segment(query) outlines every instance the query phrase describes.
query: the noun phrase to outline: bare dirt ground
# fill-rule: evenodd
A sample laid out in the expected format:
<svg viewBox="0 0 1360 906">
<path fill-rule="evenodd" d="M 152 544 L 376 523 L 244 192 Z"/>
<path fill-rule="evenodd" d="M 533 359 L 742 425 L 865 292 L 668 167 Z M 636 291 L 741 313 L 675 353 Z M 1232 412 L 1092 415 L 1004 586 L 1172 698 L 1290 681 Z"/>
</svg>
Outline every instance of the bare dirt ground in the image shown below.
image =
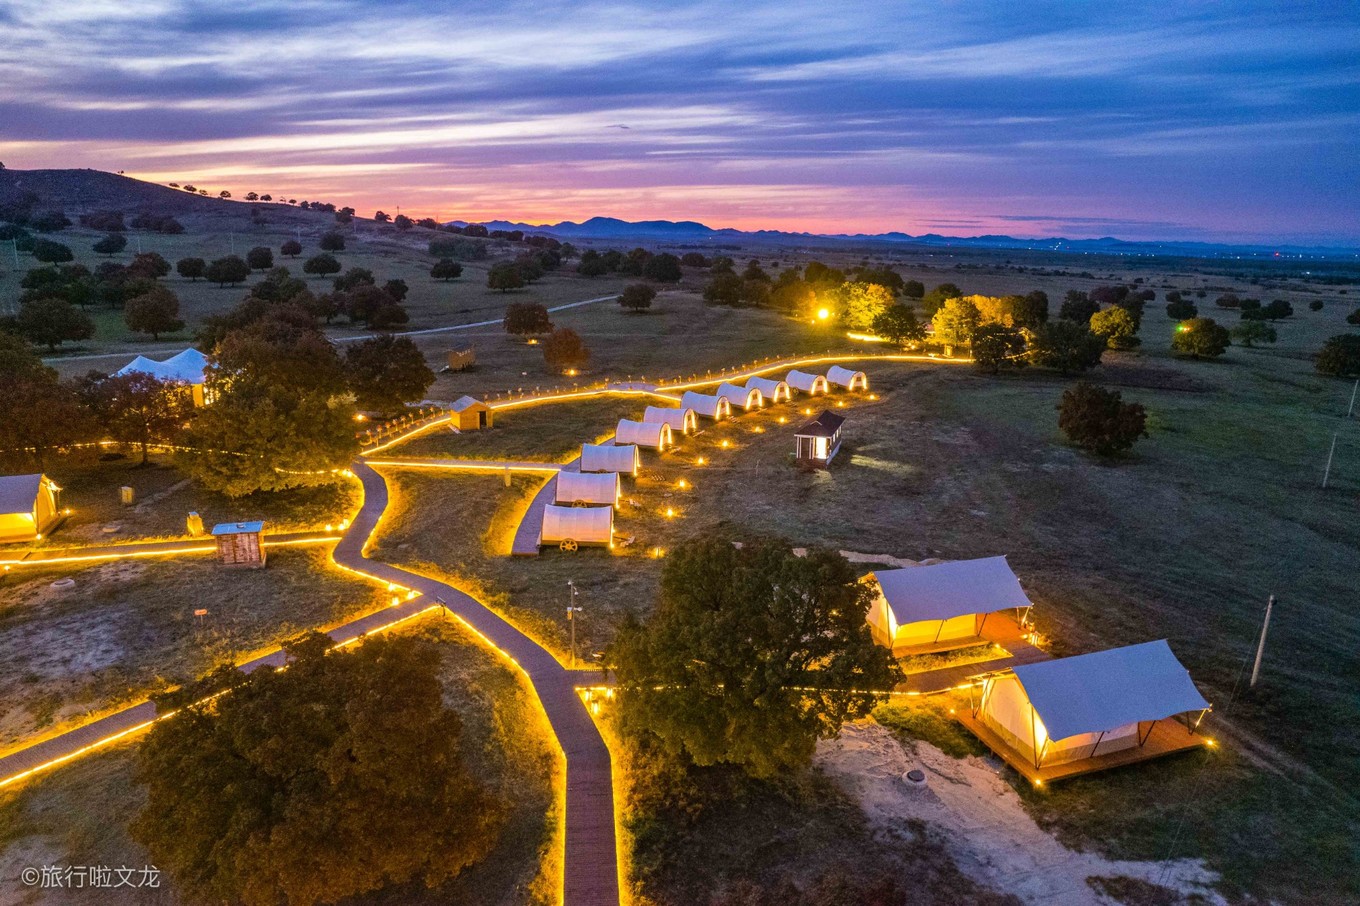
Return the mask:
<svg viewBox="0 0 1360 906">
<path fill-rule="evenodd" d="M 924 741 L 899 742 L 888 729 L 870 721 L 845 726 L 840 738 L 819 744 L 816 762 L 838 784 L 859 802 L 870 821 L 886 829 L 898 828 L 910 821 L 923 821 L 940 833 L 961 871 L 983 885 L 1020 897 L 1025 903 L 1100 906 L 1112 902 L 1094 891 L 1087 878 L 1134 878 L 1165 887 L 1204 903 L 1227 903 L 1211 886 L 1218 877 L 1195 858 L 1163 862 L 1110 860 L 1097 854 L 1069 849 L 1040 827 L 1026 811 L 1019 796 L 988 760 L 972 756 L 956 760 Z M 925 788 L 908 787 L 901 775 L 916 767 L 928 775 Z"/>
</svg>

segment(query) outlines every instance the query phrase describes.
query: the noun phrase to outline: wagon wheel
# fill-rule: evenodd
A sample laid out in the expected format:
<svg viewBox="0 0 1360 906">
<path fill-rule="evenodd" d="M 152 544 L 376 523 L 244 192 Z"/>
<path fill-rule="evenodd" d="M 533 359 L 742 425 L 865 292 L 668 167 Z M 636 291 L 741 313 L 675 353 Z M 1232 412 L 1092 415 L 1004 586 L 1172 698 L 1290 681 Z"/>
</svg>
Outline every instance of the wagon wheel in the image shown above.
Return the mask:
<svg viewBox="0 0 1360 906">
<path fill-rule="evenodd" d="M 582 501 L 578 500 L 573 502 L 571 506 L 581 508 L 589 507 L 590 503 L 587 501 Z"/>
<path fill-rule="evenodd" d="M 566 539 L 560 542 L 560 550 L 568 552 L 574 552 L 578 550 L 579 546 L 577 541 L 570 539 Z"/>
</svg>

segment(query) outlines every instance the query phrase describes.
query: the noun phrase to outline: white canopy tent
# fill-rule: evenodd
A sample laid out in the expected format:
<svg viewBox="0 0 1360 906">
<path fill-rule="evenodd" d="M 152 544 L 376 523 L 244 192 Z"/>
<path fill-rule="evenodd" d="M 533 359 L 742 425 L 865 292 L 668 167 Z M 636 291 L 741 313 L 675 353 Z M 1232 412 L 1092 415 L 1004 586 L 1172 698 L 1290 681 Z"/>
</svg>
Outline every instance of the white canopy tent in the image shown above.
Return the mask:
<svg viewBox="0 0 1360 906">
<path fill-rule="evenodd" d="M 665 422 L 641 422 L 622 418 L 616 428 L 615 441 L 619 444 L 634 444 L 640 447 L 647 447 L 662 452 L 668 447 L 673 445 L 672 428 Z"/>
<path fill-rule="evenodd" d="M 980 700 L 974 706 L 974 716 L 1037 767 L 1080 760 L 1145 745 L 1157 720 L 1197 713 L 1196 724 L 1211 707 L 1164 639 L 1090 654 L 1020 665 L 985 678 Z"/>
<path fill-rule="evenodd" d="M 148 374 L 163 381 L 184 383 L 192 389 L 195 404 L 202 406 L 204 402 L 203 389 L 208 361 L 207 356 L 193 348 L 188 348 L 164 361 L 156 361 L 139 355 L 131 362 L 115 373 L 115 377 L 133 373 Z"/>
<path fill-rule="evenodd" d="M 658 422 L 668 424 L 671 428 L 673 433 L 677 431 L 683 434 L 697 433 L 697 416 L 692 408 L 672 408 L 647 406 L 643 418 L 643 422 Z"/>
<path fill-rule="evenodd" d="M 682 395 L 681 407 L 694 410 L 697 415 L 712 419 L 716 421 L 731 416 L 731 405 L 726 398 L 716 395 L 706 395 L 691 391 L 687 391 Z"/>
<path fill-rule="evenodd" d="M 1004 556 L 875 571 L 868 576 L 878 585 L 879 593 L 866 616 L 878 642 L 894 649 L 920 645 L 961 647 L 977 639 L 988 615 L 1006 609 L 1028 610 L 1032 605 Z"/>
<path fill-rule="evenodd" d="M 829 393 L 829 385 L 826 377 L 793 370 L 786 375 L 785 381 L 791 387 L 809 395 L 824 394 Z"/>
<path fill-rule="evenodd" d="M 834 365 L 829 368 L 826 376 L 829 384 L 834 386 L 838 386 L 850 391 L 861 390 L 868 390 L 868 384 L 867 375 L 862 371 L 855 371 L 838 365 Z"/>
<path fill-rule="evenodd" d="M 539 542 L 540 546 L 556 544 L 563 550 L 575 551 L 581 545 L 612 546 L 613 530 L 613 507 L 570 507 L 545 504 Z"/>
<path fill-rule="evenodd" d="M 40 540 L 50 527 L 58 520 L 59 514 L 57 494 L 61 489 L 42 473 L 12 476 L 0 476 L 0 543 L 25 542 Z"/>
<path fill-rule="evenodd" d="M 593 444 L 583 444 L 580 460 L 580 471 L 584 473 L 597 472 L 623 473 L 636 476 L 640 466 L 640 453 L 635 445 L 609 444 L 599 445 Z"/>
<path fill-rule="evenodd" d="M 715 395 L 727 400 L 730 406 L 739 407 L 745 411 L 762 408 L 764 404 L 764 398 L 762 392 L 754 387 L 746 388 L 725 382 L 718 387 Z"/>
<path fill-rule="evenodd" d="M 746 386 L 760 391 L 764 398 L 773 403 L 785 402 L 791 400 L 791 388 L 786 381 L 761 377 L 756 376 L 747 380 Z"/>
<path fill-rule="evenodd" d="M 621 481 L 618 474 L 613 472 L 585 473 L 561 471 L 556 478 L 554 503 L 561 505 L 599 505 L 616 506 L 619 502 Z"/>
</svg>

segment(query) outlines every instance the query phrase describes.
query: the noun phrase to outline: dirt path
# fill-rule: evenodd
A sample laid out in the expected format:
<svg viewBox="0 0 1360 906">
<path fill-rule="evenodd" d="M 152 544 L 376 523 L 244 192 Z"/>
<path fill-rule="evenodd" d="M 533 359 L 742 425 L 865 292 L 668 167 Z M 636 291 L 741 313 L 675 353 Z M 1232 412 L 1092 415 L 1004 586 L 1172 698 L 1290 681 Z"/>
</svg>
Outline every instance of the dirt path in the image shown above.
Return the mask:
<svg viewBox="0 0 1360 906">
<path fill-rule="evenodd" d="M 986 886 L 1014 894 L 1026 903 L 1071 906 L 1107 906 L 1109 901 L 1097 895 L 1087 883 L 1087 877 L 1131 877 L 1166 886 L 1187 895 L 1198 894 L 1207 904 L 1227 904 L 1210 886 L 1218 879 L 1200 860 L 1176 860 L 1169 863 L 1110 860 L 1097 854 L 1070 850 L 1034 822 L 1012 788 L 981 758 L 954 759 L 927 743 L 913 743 L 911 752 L 884 727 L 869 722 L 845 726 L 841 738 L 819 744 L 817 762 L 832 778 L 858 800 L 872 823 L 899 826 L 911 819 L 925 821 L 941 834 L 960 869 Z M 924 788 L 908 787 L 901 775 L 913 768 L 921 768 L 928 777 Z"/>
</svg>

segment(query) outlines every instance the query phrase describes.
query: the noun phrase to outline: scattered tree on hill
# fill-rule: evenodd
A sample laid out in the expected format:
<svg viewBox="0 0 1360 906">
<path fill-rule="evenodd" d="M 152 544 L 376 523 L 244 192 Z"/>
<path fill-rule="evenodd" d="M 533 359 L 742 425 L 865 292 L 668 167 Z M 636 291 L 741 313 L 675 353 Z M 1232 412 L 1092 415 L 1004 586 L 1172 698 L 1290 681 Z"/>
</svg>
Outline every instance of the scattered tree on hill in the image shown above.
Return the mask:
<svg viewBox="0 0 1360 906">
<path fill-rule="evenodd" d="M 874 317 L 871 326 L 871 333 L 900 345 L 924 341 L 926 335 L 925 328 L 917 320 L 915 310 L 911 306 L 895 302 Z"/>
<path fill-rule="evenodd" d="M 74 256 L 70 248 L 63 244 L 51 240 L 39 238 L 33 242 L 31 253 L 35 259 L 41 262 L 54 265 L 72 261 Z"/>
<path fill-rule="evenodd" d="M 744 281 L 738 276 L 730 272 L 715 272 L 702 292 L 704 303 L 716 305 L 737 306 L 741 304 L 744 296 Z"/>
<path fill-rule="evenodd" d="M 1127 308 L 1115 305 L 1099 311 L 1092 316 L 1089 325 L 1091 332 L 1104 339 L 1109 349 L 1135 349 L 1141 342 L 1137 335 L 1137 324 Z"/>
<path fill-rule="evenodd" d="M 97 254 L 108 257 L 123 251 L 128 244 L 126 236 L 112 233 L 100 239 L 92 246 L 92 250 Z"/>
<path fill-rule="evenodd" d="M 367 327 L 378 330 L 386 330 L 409 322 L 409 316 L 404 307 L 385 290 L 370 284 L 360 284 L 350 291 L 342 294 L 346 311 L 351 321 L 360 321 Z"/>
<path fill-rule="evenodd" d="M 377 210 L 373 217 L 373 221 L 381 223 L 390 222 L 391 216 L 380 210 Z"/>
<path fill-rule="evenodd" d="M 408 230 L 414 226 L 414 221 L 406 215 L 402 214 L 398 214 L 393 221 L 393 225 L 400 231 L 404 231 Z"/>
<path fill-rule="evenodd" d="M 178 260 L 176 264 L 176 270 L 181 277 L 189 278 L 193 283 L 206 275 L 207 265 L 203 258 L 189 257 Z"/>
<path fill-rule="evenodd" d="M 280 251 L 281 255 L 291 258 L 296 258 L 302 253 L 303 249 L 301 243 L 296 240 L 288 240 L 281 244 Z"/>
<path fill-rule="evenodd" d="M 304 262 L 303 269 L 304 273 L 323 277 L 340 272 L 342 268 L 341 264 L 332 254 L 322 253 L 309 258 Z"/>
<path fill-rule="evenodd" d="M 538 303 L 512 303 L 507 306 L 503 320 L 503 326 L 507 333 L 519 336 L 529 336 L 550 333 L 554 328 L 546 308 Z"/>
<path fill-rule="evenodd" d="M 1168 300 L 1165 311 L 1168 317 L 1177 321 L 1184 321 L 1197 317 L 1198 313 L 1197 307 L 1193 301 L 1179 297 L 1173 300 L 1169 299 L 1171 294 L 1168 294 Z"/>
<path fill-rule="evenodd" d="M 28 225 L 39 232 L 46 233 L 59 232 L 72 225 L 72 221 L 61 210 L 53 210 L 28 218 Z"/>
<path fill-rule="evenodd" d="M 922 310 L 924 314 L 932 318 L 936 312 L 940 310 L 949 299 L 961 298 L 964 294 L 958 286 L 952 283 L 941 283 L 922 297 Z M 814 282 L 809 275 L 809 282 Z"/>
<path fill-rule="evenodd" d="M 316 906 L 348 899 L 396 884 L 439 886 L 486 856 L 497 842 L 506 809 L 465 767 L 460 716 L 445 704 L 438 647 L 417 638 L 371 637 L 361 645 L 337 650 L 326 636 L 314 632 L 286 645 L 289 670 L 259 670 L 247 676 L 225 668 L 214 676 L 213 689 L 230 688 L 232 693 L 198 705 L 176 696 L 179 715 L 154 725 L 137 752 L 136 780 L 146 789 L 145 804 L 132 823 L 132 833 L 175 880 L 177 888 L 196 901 L 241 902 L 249 906 Z"/>
<path fill-rule="evenodd" d="M 1089 324 L 1091 317 L 1097 313 L 1100 309 L 1099 303 L 1092 300 L 1087 293 L 1076 290 L 1069 290 L 1066 294 L 1059 313 L 1059 318 L 1075 323 L 1085 327 Z"/>
<path fill-rule="evenodd" d="M 20 338 L 0 331 L 0 460 L 12 463 L 15 467 L 44 469 L 51 454 L 88 439 L 91 425 L 87 412 L 72 386 L 59 380 L 55 371 L 43 365 Z"/>
<path fill-rule="evenodd" d="M 1290 317 L 1294 314 L 1293 305 L 1286 300 L 1276 299 L 1263 306 L 1260 310 L 1263 318 L 1266 320 L 1275 321 Z"/>
<path fill-rule="evenodd" d="M 1097 455 L 1109 457 L 1130 449 L 1138 438 L 1146 436 L 1146 411 L 1141 404 L 1122 402 L 1121 394 L 1082 381 L 1064 393 L 1058 407 L 1060 428 L 1071 442 Z"/>
<path fill-rule="evenodd" d="M 1030 363 L 1038 367 L 1055 369 L 1064 374 L 1083 372 L 1089 370 L 1099 364 L 1107 341 L 1092 333 L 1086 326 L 1061 317 L 1033 331 L 1028 348 L 1028 356 Z"/>
<path fill-rule="evenodd" d="M 442 280 L 446 282 L 457 278 L 461 276 L 463 269 L 461 264 L 449 258 L 442 258 L 434 264 L 430 271 L 430 276 L 435 279 Z"/>
<path fill-rule="evenodd" d="M 376 285 L 376 278 L 370 269 L 359 267 L 351 267 L 343 274 L 333 280 L 333 286 L 336 292 L 347 292 L 364 285 L 371 286 Z"/>
<path fill-rule="evenodd" d="M 339 232 L 329 231 L 321 236 L 318 244 L 320 249 L 325 252 L 330 252 L 343 251 L 345 248 L 345 237 Z"/>
<path fill-rule="evenodd" d="M 864 717 L 901 675 L 889 651 L 873 641 L 865 618 L 874 595 L 858 578 L 859 574 L 839 553 L 815 547 L 799 558 L 785 540 L 747 539 L 740 549 L 727 538 L 705 537 L 680 544 L 665 560 L 658 606 L 644 625 L 628 618 L 607 651 L 619 682 L 622 728 L 631 736 L 655 740 L 668 755 L 686 765 L 731 764 L 757 777 L 776 777 L 809 766 L 817 740 L 834 737 L 846 721 Z"/>
<path fill-rule="evenodd" d="M 543 353 L 545 362 L 550 369 L 557 372 L 583 368 L 590 358 L 590 352 L 579 335 L 571 328 L 556 328 L 543 342 Z"/>
<path fill-rule="evenodd" d="M 244 281 L 250 276 L 251 268 L 243 259 L 235 255 L 230 255 L 213 261 L 207 267 L 205 275 L 209 281 L 218 283 L 220 287 L 228 285 L 235 285 Z"/>
<path fill-rule="evenodd" d="M 255 270 L 267 270 L 273 267 L 273 254 L 271 249 L 267 247 L 255 247 L 248 251 L 245 259 L 250 267 Z"/>
<path fill-rule="evenodd" d="M 1352 334 L 1344 334 L 1331 337 L 1323 345 L 1316 357 L 1315 366 L 1318 372 L 1325 375 L 1339 377 L 1360 377 L 1360 335 Z"/>
<path fill-rule="evenodd" d="M 642 270 L 642 276 L 647 279 L 663 283 L 677 283 L 682 279 L 681 260 L 676 256 L 669 253 L 662 253 L 651 256 L 644 264 Z"/>
<path fill-rule="evenodd" d="M 114 440 L 134 446 L 140 451 L 142 465 L 147 463 L 151 444 L 174 444 L 194 411 L 191 390 L 182 383 L 162 381 L 146 373 L 135 372 L 123 375 L 105 376 L 93 372 L 82 385 L 81 395 L 97 422 Z"/>
<path fill-rule="evenodd" d="M 1194 318 L 1180 323 L 1172 337 L 1171 348 L 1173 352 L 1197 359 L 1206 358 L 1216 358 L 1222 355 L 1231 344 L 1229 330 L 1208 318 Z"/>
<path fill-rule="evenodd" d="M 15 324 L 20 334 L 35 344 L 45 346 L 52 352 L 64 342 L 88 339 L 94 336 L 96 326 L 89 316 L 78 310 L 62 297 L 42 297 L 21 302 Z"/>
<path fill-rule="evenodd" d="M 925 287 L 920 281 L 912 280 L 906 280 L 903 285 L 902 290 L 902 295 L 907 298 L 912 299 L 922 299 L 925 294 Z"/>
<path fill-rule="evenodd" d="M 1221 308 L 1236 309 L 1241 308 L 1242 300 L 1236 295 L 1231 293 L 1227 293 L 1216 298 L 1215 305 Z"/>
<path fill-rule="evenodd" d="M 852 330 L 866 331 L 871 329 L 875 319 L 896 303 L 891 289 L 876 283 L 853 282 L 844 284 L 840 289 L 838 307 L 843 323 Z"/>
<path fill-rule="evenodd" d="M 1019 328 L 1009 327 L 997 323 L 979 325 L 974 331 L 971 345 L 974 362 L 981 371 L 997 375 L 1001 367 L 1023 364 L 1023 355 L 1026 349 L 1025 333 Z"/>
<path fill-rule="evenodd" d="M 156 341 L 162 333 L 171 333 L 184 329 L 185 323 L 179 316 L 179 301 L 174 292 L 163 286 L 155 286 L 148 292 L 129 298 L 125 304 L 124 318 L 129 329 L 138 333 L 150 333 Z"/>
<path fill-rule="evenodd" d="M 511 261 L 502 261 L 495 264 L 488 270 L 487 283 L 488 288 L 505 292 L 523 287 L 525 283 L 523 273 L 516 263 Z"/>
<path fill-rule="evenodd" d="M 689 252 L 681 256 L 680 262 L 684 267 L 706 268 L 711 265 L 711 260 L 701 253 L 695 252 Z"/>
<path fill-rule="evenodd" d="M 228 190 L 221 190 L 218 194 L 219 198 L 226 200 L 232 198 L 232 193 Z"/>
<path fill-rule="evenodd" d="M 421 399 L 435 380 L 435 374 L 428 366 L 423 355 L 409 338 L 381 335 L 352 344 L 346 350 L 345 360 L 350 387 L 360 408 L 387 414 L 401 411 L 405 403 Z"/>
<path fill-rule="evenodd" d="M 646 284 L 631 284 L 623 289 L 619 296 L 618 302 L 623 308 L 632 312 L 640 312 L 650 308 L 657 294 L 655 289 Z"/>
<path fill-rule="evenodd" d="M 129 277 L 156 280 L 170 274 L 172 269 L 170 262 L 157 252 L 145 252 L 136 254 L 125 271 Z"/>
<path fill-rule="evenodd" d="M 969 345 L 980 322 L 980 316 L 977 309 L 972 303 L 961 297 L 954 297 L 945 300 L 942 306 L 937 310 L 932 319 L 935 340 L 949 347 Z"/>
<path fill-rule="evenodd" d="M 383 286 L 384 291 L 388 293 L 397 303 L 403 303 L 409 292 L 409 287 L 403 278 L 393 278 L 386 281 Z"/>
<path fill-rule="evenodd" d="M 1275 343 L 1277 339 L 1277 332 L 1275 328 L 1258 319 L 1245 319 L 1231 330 L 1231 337 L 1239 342 L 1246 348 L 1253 348 L 1256 343 Z"/>
</svg>

